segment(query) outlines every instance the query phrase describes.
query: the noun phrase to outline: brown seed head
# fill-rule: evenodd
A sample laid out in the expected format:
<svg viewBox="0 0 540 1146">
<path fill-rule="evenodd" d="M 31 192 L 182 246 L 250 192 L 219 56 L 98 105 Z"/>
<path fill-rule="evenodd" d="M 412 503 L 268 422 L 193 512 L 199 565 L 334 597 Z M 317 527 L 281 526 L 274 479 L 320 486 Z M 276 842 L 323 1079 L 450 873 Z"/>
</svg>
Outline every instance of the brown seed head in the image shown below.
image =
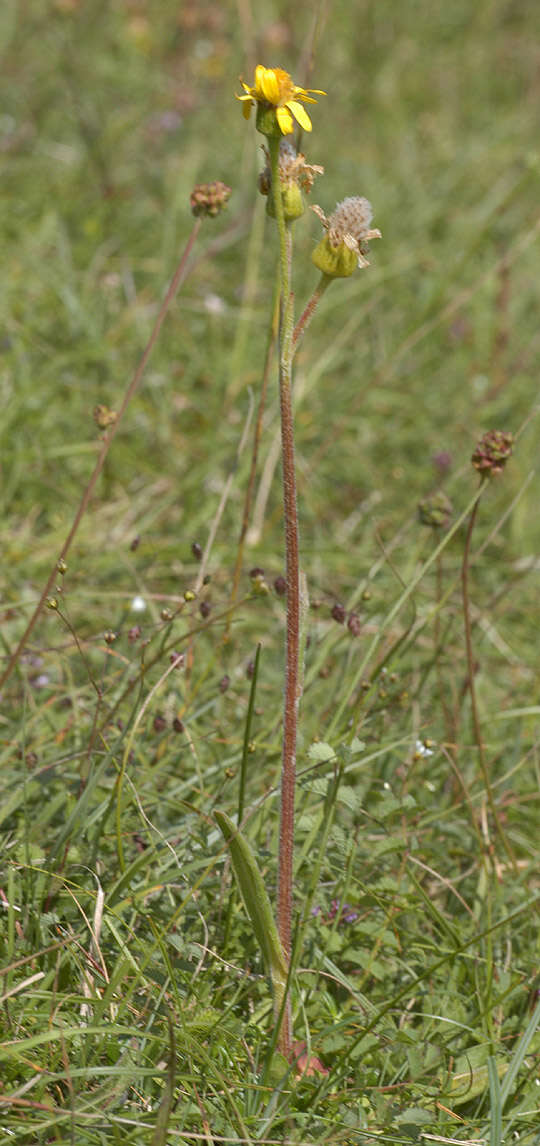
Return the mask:
<svg viewBox="0 0 540 1146">
<path fill-rule="evenodd" d="M 221 181 L 216 181 L 211 183 L 196 185 L 190 195 L 190 204 L 193 215 L 197 217 L 215 217 L 224 209 L 232 192 L 231 188 Z"/>
</svg>

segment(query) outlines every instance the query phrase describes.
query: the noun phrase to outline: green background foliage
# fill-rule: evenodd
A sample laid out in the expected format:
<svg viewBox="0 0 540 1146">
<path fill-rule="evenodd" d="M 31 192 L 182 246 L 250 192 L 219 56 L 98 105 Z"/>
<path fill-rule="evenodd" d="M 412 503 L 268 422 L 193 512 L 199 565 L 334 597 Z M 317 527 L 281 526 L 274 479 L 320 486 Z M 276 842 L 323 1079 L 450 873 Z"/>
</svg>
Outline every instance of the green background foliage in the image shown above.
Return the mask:
<svg viewBox="0 0 540 1146">
<path fill-rule="evenodd" d="M 160 1143 L 220 1140 L 348 1143 L 445 1140 L 538 1142 L 538 1034 L 524 1040 L 537 1004 L 538 812 L 538 582 L 540 537 L 537 475 L 540 14 L 533 1 L 393 0 L 258 5 L 157 0 L 2 0 L 0 19 L 2 113 L 0 117 L 2 487 L 2 652 L 12 650 L 64 540 L 101 443 L 92 409 L 118 406 L 192 226 L 188 197 L 195 182 L 222 179 L 234 190 L 226 214 L 204 224 L 192 271 L 171 311 L 140 389 L 129 408 L 70 556 L 56 611 L 45 612 L 2 696 L 0 807 L 3 897 L 0 1127 L 10 1142 Z M 258 62 L 289 69 L 298 83 L 328 92 L 312 109 L 313 135 L 302 140 L 308 161 L 325 165 L 310 198 L 329 212 L 345 195 L 366 195 L 384 238 L 371 246 L 371 266 L 327 291 L 297 358 L 295 387 L 301 544 L 311 603 L 299 750 L 295 1034 L 330 1071 L 297 1079 L 277 1055 L 270 1063 L 271 995 L 250 923 L 232 887 L 213 807 L 236 811 L 240 770 L 247 776 L 248 835 L 273 903 L 275 895 L 284 605 L 272 582 L 284 572 L 275 375 L 271 376 L 259 459 L 256 502 L 228 642 L 224 639 L 254 428 L 239 445 L 260 390 L 275 274 L 277 240 L 256 187 L 260 141 L 233 96 Z M 473 539 L 470 580 L 478 705 L 503 843 L 488 813 L 471 724 L 459 583 L 467 514 L 478 481 L 469 460 L 479 435 L 493 427 L 517 434 L 514 457 L 483 495 Z M 294 288 L 299 311 L 317 281 L 310 259 L 321 225 L 310 211 L 295 228 Z M 417 521 L 417 502 L 439 488 L 451 498 L 457 527 L 435 561 L 436 536 Z M 205 545 L 227 493 L 207 568 L 210 581 L 188 602 L 201 568 L 191 544 Z M 249 740 L 245 735 L 256 644 L 263 645 Z M 256 592 L 248 572 L 262 567 L 269 593 Z M 184 653 L 184 667 L 171 667 L 171 651 Z"/>
</svg>

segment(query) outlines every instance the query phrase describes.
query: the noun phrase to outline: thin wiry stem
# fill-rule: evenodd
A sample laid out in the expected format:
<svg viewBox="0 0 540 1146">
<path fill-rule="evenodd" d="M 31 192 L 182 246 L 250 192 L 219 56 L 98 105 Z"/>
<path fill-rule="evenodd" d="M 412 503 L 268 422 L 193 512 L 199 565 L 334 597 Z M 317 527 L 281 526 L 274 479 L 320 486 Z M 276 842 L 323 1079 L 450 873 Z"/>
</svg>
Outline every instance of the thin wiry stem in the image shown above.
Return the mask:
<svg viewBox="0 0 540 1146">
<path fill-rule="evenodd" d="M 118 430 L 124 414 L 142 378 L 149 359 L 160 332 L 162 324 L 177 291 L 185 277 L 188 260 L 201 226 L 201 219 L 197 219 L 158 313 L 151 334 L 141 358 L 125 392 L 114 423 L 106 433 L 93 471 L 84 491 L 70 529 L 32 615 L 0 678 L 0 688 L 4 685 L 14 668 L 32 632 L 58 573 L 58 563 L 66 558 L 87 508 L 102 470 L 110 448 Z"/>
<path fill-rule="evenodd" d="M 495 804 L 487 764 L 477 703 L 475 681 L 475 668 L 472 645 L 471 620 L 469 588 L 469 570 L 471 541 L 484 481 L 482 480 L 474 505 L 470 514 L 465 541 L 461 572 L 462 594 L 469 693 L 470 697 L 473 732 L 478 751 L 478 758 L 485 787 L 488 804 L 494 825 L 513 868 L 516 870 L 516 860 L 509 841 L 502 827 Z"/>
</svg>

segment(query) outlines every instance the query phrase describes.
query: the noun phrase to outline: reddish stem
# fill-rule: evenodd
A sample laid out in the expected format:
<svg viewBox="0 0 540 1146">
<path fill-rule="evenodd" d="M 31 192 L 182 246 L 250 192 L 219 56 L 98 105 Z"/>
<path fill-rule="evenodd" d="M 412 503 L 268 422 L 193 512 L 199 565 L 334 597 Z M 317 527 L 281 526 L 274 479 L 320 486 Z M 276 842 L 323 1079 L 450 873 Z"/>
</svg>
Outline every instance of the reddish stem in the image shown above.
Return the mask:
<svg viewBox="0 0 540 1146">
<path fill-rule="evenodd" d="M 323 273 L 319 283 L 308 302 L 294 329 L 292 344 L 292 350 L 294 356 L 299 344 L 304 335 L 306 330 L 312 319 L 319 302 L 332 280 L 329 276 Z"/>
<path fill-rule="evenodd" d="M 280 397 L 286 568 L 287 594 L 286 649 L 283 743 L 282 756 L 278 907 L 278 929 L 285 954 L 290 957 L 291 942 L 295 796 L 297 723 L 299 668 L 300 612 L 299 587 L 299 550 L 292 404 L 290 380 L 280 369 Z"/>
<path fill-rule="evenodd" d="M 468 678 L 468 682 L 474 738 L 478 749 L 478 758 L 487 797 L 488 804 L 495 827 L 514 871 L 517 871 L 516 860 L 509 841 L 504 831 L 495 805 L 486 758 L 476 697 L 475 672 L 472 644 L 472 633 L 469 590 L 469 571 L 471 540 L 477 514 L 483 484 L 482 480 L 477 499 L 470 514 L 466 535 L 461 572 L 463 609 Z"/>
</svg>

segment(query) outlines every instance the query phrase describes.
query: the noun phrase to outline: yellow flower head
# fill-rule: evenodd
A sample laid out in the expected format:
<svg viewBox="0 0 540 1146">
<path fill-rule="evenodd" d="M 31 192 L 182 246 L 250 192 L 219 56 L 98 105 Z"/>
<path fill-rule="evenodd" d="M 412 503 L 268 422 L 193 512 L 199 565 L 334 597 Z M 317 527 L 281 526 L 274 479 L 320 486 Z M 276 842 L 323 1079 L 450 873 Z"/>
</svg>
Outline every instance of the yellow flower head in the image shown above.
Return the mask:
<svg viewBox="0 0 540 1146">
<path fill-rule="evenodd" d="M 281 68 L 269 69 L 259 65 L 255 69 L 254 83 L 251 87 L 241 80 L 245 94 L 235 97 L 241 101 L 245 101 L 243 112 L 245 119 L 249 118 L 253 104 L 257 105 L 258 109 L 273 110 L 279 130 L 284 136 L 294 131 L 294 119 L 306 131 L 312 131 L 311 121 L 302 103 L 317 103 L 312 94 L 327 94 L 317 89 L 305 89 L 294 84 L 290 75 Z"/>
</svg>

